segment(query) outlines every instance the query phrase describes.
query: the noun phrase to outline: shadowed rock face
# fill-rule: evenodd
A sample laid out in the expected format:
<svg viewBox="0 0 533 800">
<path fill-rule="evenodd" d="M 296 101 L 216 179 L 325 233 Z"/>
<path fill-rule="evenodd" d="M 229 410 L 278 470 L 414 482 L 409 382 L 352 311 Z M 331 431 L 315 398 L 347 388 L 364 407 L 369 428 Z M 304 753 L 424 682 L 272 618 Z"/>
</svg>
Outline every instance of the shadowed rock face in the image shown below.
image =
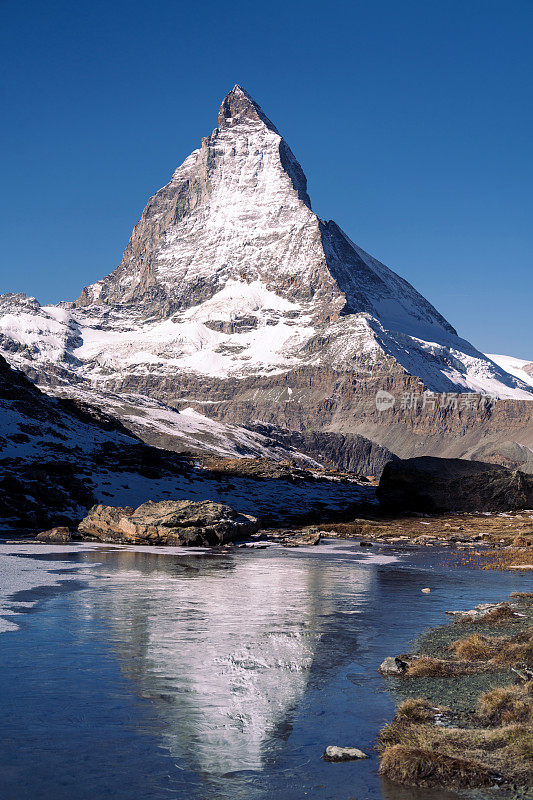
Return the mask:
<svg viewBox="0 0 533 800">
<path fill-rule="evenodd" d="M 533 505 L 533 478 L 519 471 L 481 462 L 427 457 L 394 461 L 385 466 L 378 489 L 378 497 L 383 506 L 390 511 L 405 511 L 431 513 L 458 511 L 505 511 L 529 508 Z"/>
<path fill-rule="evenodd" d="M 297 451 L 306 453 L 314 458 L 322 464 L 341 470 L 355 472 L 364 475 L 380 476 L 384 467 L 389 461 L 398 459 L 396 455 L 389 450 L 362 436 L 355 434 L 342 434 L 329 431 L 308 430 L 296 431 L 282 428 L 271 425 L 257 424 L 250 426 L 251 430 L 258 432 L 277 445 L 292 447 Z"/>
<path fill-rule="evenodd" d="M 111 507 L 102 505 L 94 506 L 86 517 L 80 522 L 78 530 L 84 537 L 107 542 L 140 543 L 155 545 L 198 546 L 212 546 L 248 536 L 257 531 L 260 525 L 254 517 L 237 513 L 229 506 L 208 501 L 197 503 L 183 500 L 179 501 L 146 502 L 136 509 Z"/>
<path fill-rule="evenodd" d="M 147 480 L 149 475 L 182 474 L 187 468 L 187 461 L 176 454 L 165 454 L 145 445 L 128 431 L 116 420 L 103 414 L 100 409 L 91 409 L 70 400 L 58 400 L 42 393 L 23 374 L 12 369 L 0 355 L 0 518 L 4 524 L 22 525 L 31 528 L 49 523 L 70 522 L 82 516 L 85 509 L 91 506 L 99 494 L 126 482 L 131 474 L 144 475 Z"/>
</svg>

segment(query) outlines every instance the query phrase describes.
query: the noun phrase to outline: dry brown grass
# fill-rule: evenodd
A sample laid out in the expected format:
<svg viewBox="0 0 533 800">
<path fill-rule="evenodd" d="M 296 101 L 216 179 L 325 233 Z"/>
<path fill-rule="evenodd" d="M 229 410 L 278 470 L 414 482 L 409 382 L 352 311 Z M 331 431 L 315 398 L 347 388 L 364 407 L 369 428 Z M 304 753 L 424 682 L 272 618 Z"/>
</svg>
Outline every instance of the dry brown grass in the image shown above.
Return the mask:
<svg viewBox="0 0 533 800">
<path fill-rule="evenodd" d="M 382 755 L 379 772 L 394 782 L 417 787 L 435 787 L 442 786 L 458 788 L 472 788 L 492 785 L 494 781 L 494 772 L 478 763 L 436 752 L 431 750 L 408 747 L 398 744 L 386 749 Z"/>
<path fill-rule="evenodd" d="M 446 677 L 454 674 L 451 663 L 440 659 L 436 659 L 429 656 L 424 655 L 411 662 L 406 671 L 406 675 L 410 677 Z"/>
<path fill-rule="evenodd" d="M 525 767 L 533 765 L 533 729 L 531 725 L 525 726 L 516 726 L 508 730 L 508 741 L 511 747 L 512 752 L 514 752 L 518 758 L 521 758 Z"/>
<path fill-rule="evenodd" d="M 456 658 L 468 660 L 478 660 L 487 661 L 493 658 L 497 653 L 498 641 L 486 637 L 478 634 L 470 635 L 472 636 L 457 640 L 449 645 L 449 649 L 453 652 Z"/>
<path fill-rule="evenodd" d="M 510 638 L 500 640 L 499 646 L 497 651 L 493 658 L 495 664 L 507 665 L 524 664 L 529 668 L 533 668 L 533 629 L 529 628 Z"/>
<path fill-rule="evenodd" d="M 533 721 L 533 701 L 526 691 L 522 687 L 516 686 L 498 687 L 482 695 L 479 699 L 479 706 L 480 716 L 484 723 L 491 726 L 509 725 L 515 723 L 528 723 Z"/>
<path fill-rule="evenodd" d="M 524 665 L 528 668 L 533 668 L 533 628 L 528 628 L 512 637 L 506 638 L 491 638 L 476 634 L 457 640 L 449 645 L 449 649 L 453 652 L 456 658 L 471 661 L 490 661 L 496 665 Z"/>
<path fill-rule="evenodd" d="M 470 719 L 470 727 L 453 728 L 449 711 L 447 725 L 435 725 L 436 711 L 425 698 L 408 699 L 401 704 L 393 721 L 381 730 L 377 744 L 381 762 L 380 772 L 395 782 L 421 787 L 439 787 L 458 789 L 488 785 L 500 776 L 504 781 L 524 787 L 533 785 L 533 679 L 527 680 L 533 655 L 533 627 L 527 627 L 526 616 L 516 616 L 509 605 L 505 605 L 487 615 L 494 625 L 512 620 L 517 623 L 517 633 L 512 636 L 489 637 L 476 633 L 456 640 L 448 646 L 454 658 L 447 660 L 423 656 L 411 662 L 405 674 L 409 677 L 440 677 L 455 676 L 458 681 L 463 674 L 500 670 L 505 666 L 515 667 L 516 678 L 526 682 L 497 687 L 479 696 L 477 703 L 468 701 L 469 691 L 465 684 L 469 709 L 463 723 Z M 521 592 L 513 595 L 522 613 L 531 602 L 533 593 Z M 456 690 L 461 694 L 461 683 Z"/>
<path fill-rule="evenodd" d="M 521 548 L 533 546 L 533 536 L 518 536 L 513 539 L 511 543 L 513 547 Z"/>
<path fill-rule="evenodd" d="M 489 550 L 479 556 L 478 562 L 480 567 L 485 570 L 506 570 L 520 566 L 525 566 L 533 564 L 533 554 L 530 547 L 526 549 L 514 548 L 507 549 Z"/>
<path fill-rule="evenodd" d="M 422 698 L 409 698 L 400 703 L 397 709 L 397 718 L 401 720 L 409 720 L 415 722 L 422 722 L 434 719 L 437 712 L 436 708 L 432 706 L 429 702 Z"/>
<path fill-rule="evenodd" d="M 425 719 L 418 722 L 408 717 L 397 714 L 391 723 L 382 728 L 377 741 L 377 747 L 381 759 L 387 750 L 398 745 L 408 749 L 422 750 L 441 754 L 454 759 L 465 760 L 502 775 L 523 785 L 530 785 L 533 779 L 533 727 L 530 721 L 494 726 L 459 728 L 435 725 L 432 720 Z M 520 696 L 528 697 L 524 687 L 509 687 Z M 453 780 L 442 784 L 454 786 Z M 481 724 L 482 720 L 478 718 L 477 725 Z"/>
<path fill-rule="evenodd" d="M 428 656 L 423 655 L 411 662 L 403 675 L 407 677 L 449 677 L 462 675 L 479 672 L 489 668 L 482 664 L 476 664 L 469 661 L 457 661 L 438 659 Z"/>
<path fill-rule="evenodd" d="M 533 776 L 533 729 L 530 723 L 517 723 L 495 727 L 455 728 L 436 726 L 429 720 L 419 722 L 398 716 L 381 730 L 377 743 L 377 747 L 381 762 L 387 764 L 387 759 L 393 764 L 395 759 L 385 754 L 399 746 L 408 750 L 423 751 L 434 755 L 439 754 L 455 761 L 465 761 L 484 770 L 502 774 L 507 778 L 529 785 Z M 435 782 L 431 784 L 452 787 L 461 786 L 462 764 L 447 762 L 454 770 L 458 769 L 459 777 L 457 781 L 447 774 L 443 775 L 437 771 L 433 778 Z M 397 771 L 395 779 L 387 766 L 385 774 L 398 782 L 404 782 L 402 774 Z M 390 765 L 390 769 L 398 769 Z"/>
<path fill-rule="evenodd" d="M 368 537 L 376 537 L 382 530 L 379 524 L 369 520 L 361 519 L 356 519 L 348 522 L 326 523 L 320 523 L 320 529 L 324 531 L 333 533 L 342 538 L 359 538 L 363 536 Z"/>
<path fill-rule="evenodd" d="M 396 539 L 402 537 L 411 540 L 425 540 L 428 544 L 446 541 L 450 543 L 477 540 L 497 546 L 508 545 L 518 537 L 527 542 L 533 542 L 533 522 L 530 516 L 517 513 L 502 518 L 498 514 L 488 515 L 460 514 L 452 515 L 442 515 L 418 517 L 407 517 L 362 519 L 333 523 L 321 524 L 322 530 L 329 530 L 342 537 L 358 537 L 362 535 L 378 539 Z"/>
<path fill-rule="evenodd" d="M 479 624 L 491 624 L 506 623 L 511 619 L 517 619 L 517 614 L 507 604 L 488 612 L 478 619 Z"/>
<path fill-rule="evenodd" d="M 418 721 L 408 717 L 397 714 L 392 721 L 380 730 L 377 741 L 377 749 L 380 754 L 384 753 L 386 749 L 399 744 L 406 747 L 424 749 L 439 749 L 444 728 L 437 728 L 430 719 Z"/>
</svg>

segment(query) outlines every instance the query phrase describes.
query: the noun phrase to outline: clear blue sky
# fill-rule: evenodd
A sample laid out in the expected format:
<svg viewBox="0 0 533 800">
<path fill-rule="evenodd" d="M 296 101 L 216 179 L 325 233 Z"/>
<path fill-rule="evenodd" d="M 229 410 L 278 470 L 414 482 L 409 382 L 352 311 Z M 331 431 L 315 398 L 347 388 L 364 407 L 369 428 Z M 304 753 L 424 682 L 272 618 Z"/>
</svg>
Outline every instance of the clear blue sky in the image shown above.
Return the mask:
<svg viewBox="0 0 533 800">
<path fill-rule="evenodd" d="M 2 181 L 0 291 L 24 291 L 47 303 L 76 297 L 83 286 L 107 274 L 119 263 L 122 251 L 148 197 L 168 181 L 173 170 L 215 126 L 219 102 L 236 82 L 248 89 L 283 133 L 306 171 L 313 208 L 320 216 L 337 221 L 351 238 L 415 285 L 479 349 L 533 359 L 532 322 L 533 276 L 533 162 L 532 158 L 533 4 L 530 0 L 376 0 L 336 2 L 273 0 L 266 2 L 146 0 L 0 0 L 1 106 L 0 156 Z"/>
</svg>

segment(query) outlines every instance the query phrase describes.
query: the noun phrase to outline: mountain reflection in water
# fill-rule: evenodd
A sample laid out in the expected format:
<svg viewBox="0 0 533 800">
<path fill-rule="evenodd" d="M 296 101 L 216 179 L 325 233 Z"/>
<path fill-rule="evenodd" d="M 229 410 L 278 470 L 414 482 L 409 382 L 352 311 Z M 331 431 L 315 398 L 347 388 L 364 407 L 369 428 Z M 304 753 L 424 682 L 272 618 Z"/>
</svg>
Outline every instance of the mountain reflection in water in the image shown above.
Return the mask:
<svg viewBox="0 0 533 800">
<path fill-rule="evenodd" d="M 177 556 L 126 551 L 107 553 L 103 564 L 112 566 L 104 591 L 93 596 L 95 613 L 111 627 L 113 641 L 125 673 L 138 688 L 140 694 L 154 703 L 160 723 L 160 735 L 174 759 L 184 759 L 195 772 L 214 774 L 262 769 L 291 730 L 291 716 L 310 680 L 324 680 L 326 672 L 352 653 L 355 643 L 337 617 L 356 611 L 370 594 L 374 572 L 352 563 L 297 558 L 281 550 L 264 558 L 240 552 L 237 557 Z M 327 659 L 322 657 L 322 648 L 327 647 Z"/>
<path fill-rule="evenodd" d="M 0 635 L 2 650 L 2 713 L 0 717 L 0 800 L 101 800 L 302 800 L 307 796 L 322 800 L 457 800 L 452 793 L 400 788 L 379 779 L 375 741 L 378 730 L 393 714 L 393 699 L 376 668 L 385 656 L 406 651 L 412 638 L 428 626 L 445 622 L 444 611 L 499 600 L 514 590 L 531 590 L 531 576 L 481 571 L 460 565 L 450 570 L 449 555 L 435 549 L 411 551 L 392 557 L 386 547 L 363 552 L 355 542 L 334 542 L 294 551 L 273 547 L 222 553 L 150 548 L 3 546 L 4 577 L 12 575 L 14 585 L 35 587 L 6 595 L 4 606 L 15 624 Z M 371 756 L 366 760 L 336 765 L 324 762 L 320 757 L 328 744 L 359 747 Z M 420 590 L 432 586 L 429 596 Z"/>
</svg>

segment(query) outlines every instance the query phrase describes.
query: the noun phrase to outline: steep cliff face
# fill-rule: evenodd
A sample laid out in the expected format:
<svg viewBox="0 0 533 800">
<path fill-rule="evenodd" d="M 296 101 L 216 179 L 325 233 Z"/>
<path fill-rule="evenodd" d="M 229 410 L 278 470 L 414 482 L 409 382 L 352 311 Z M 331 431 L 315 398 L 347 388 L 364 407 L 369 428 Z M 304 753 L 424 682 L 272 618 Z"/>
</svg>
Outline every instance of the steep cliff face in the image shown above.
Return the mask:
<svg viewBox="0 0 533 800">
<path fill-rule="evenodd" d="M 267 288 L 282 289 L 286 299 L 302 299 L 343 304 L 342 295 L 325 267 L 318 220 L 311 211 L 304 174 L 289 148 L 272 124 L 245 91 L 236 86 L 221 104 L 218 126 L 175 172 L 170 182 L 150 199 L 133 233 L 120 265 L 112 274 L 83 291 L 75 305 L 135 303 L 160 318 L 166 318 L 170 313 L 199 305 L 227 286 L 228 281 L 251 284 L 258 280 Z"/>
<path fill-rule="evenodd" d="M 322 220 L 312 211 L 303 170 L 277 129 L 247 92 L 237 85 L 222 102 L 217 127 L 174 173 L 169 183 L 150 199 L 115 272 L 83 290 L 76 302 L 42 307 L 35 299 L 17 295 L 0 296 L 0 345 L 6 358 L 39 384 L 66 395 L 83 396 L 124 417 L 118 397 L 134 393 L 178 409 L 190 405 L 220 419 L 251 424 L 260 421 L 300 431 L 308 429 L 377 436 L 380 443 L 391 448 L 388 421 L 376 413 L 375 392 L 393 386 L 399 401 L 387 419 L 399 412 L 400 395 L 414 388 L 442 393 L 474 393 L 512 400 L 533 400 L 533 389 L 525 371 L 513 374 L 458 336 L 453 327 L 406 281 L 355 245 L 334 222 Z M 410 447 L 446 447 L 464 434 L 460 418 L 420 438 L 418 430 L 430 423 L 400 416 L 395 439 L 403 456 Z M 479 432 L 470 446 L 477 447 L 486 436 L 483 413 L 475 413 L 466 426 Z M 511 432 L 512 441 L 530 448 L 530 439 Z M 532 422 L 528 403 L 523 427 Z"/>
</svg>

